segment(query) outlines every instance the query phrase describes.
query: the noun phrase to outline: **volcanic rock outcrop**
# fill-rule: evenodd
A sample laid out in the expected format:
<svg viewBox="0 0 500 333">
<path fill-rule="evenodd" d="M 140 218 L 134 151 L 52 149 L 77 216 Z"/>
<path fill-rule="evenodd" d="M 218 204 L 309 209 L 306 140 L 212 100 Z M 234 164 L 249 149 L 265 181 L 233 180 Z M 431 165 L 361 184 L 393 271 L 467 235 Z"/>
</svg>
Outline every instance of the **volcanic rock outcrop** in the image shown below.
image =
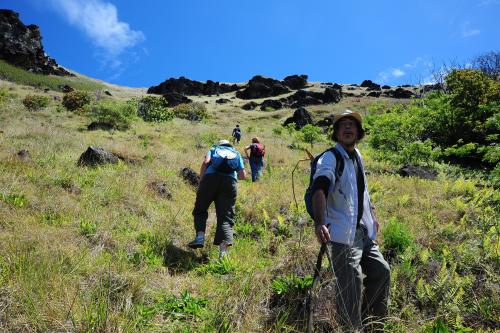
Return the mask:
<svg viewBox="0 0 500 333">
<path fill-rule="evenodd" d="M 313 122 L 310 114 L 305 108 L 301 107 L 297 109 L 294 112 L 293 116 L 286 119 L 283 125 L 284 126 L 286 126 L 293 123 L 295 124 L 295 129 L 299 130 L 303 127 L 308 124 L 313 124 Z"/>
<path fill-rule="evenodd" d="M 51 74 L 61 76 L 75 76 L 64 69 L 57 64 L 55 60 L 46 55 L 42 46 L 40 30 L 37 25 L 24 25 L 19 18 L 19 14 L 13 11 L 2 9 L 0 12 L 0 58 L 11 64 L 36 73 L 47 74 Z"/>
<path fill-rule="evenodd" d="M 213 95 L 231 92 L 241 89 L 242 88 L 235 84 L 230 85 L 209 80 L 205 83 L 188 79 L 184 77 L 177 78 L 171 78 L 163 82 L 159 85 L 150 87 L 147 92 L 149 94 L 157 94 L 178 93 L 184 95 Z"/>
<path fill-rule="evenodd" d="M 254 99 L 277 96 L 291 91 L 280 81 L 270 78 L 266 78 L 262 76 L 258 75 L 252 78 L 248 83 L 246 88 L 242 90 L 236 92 L 236 97 L 243 99 Z"/>
</svg>

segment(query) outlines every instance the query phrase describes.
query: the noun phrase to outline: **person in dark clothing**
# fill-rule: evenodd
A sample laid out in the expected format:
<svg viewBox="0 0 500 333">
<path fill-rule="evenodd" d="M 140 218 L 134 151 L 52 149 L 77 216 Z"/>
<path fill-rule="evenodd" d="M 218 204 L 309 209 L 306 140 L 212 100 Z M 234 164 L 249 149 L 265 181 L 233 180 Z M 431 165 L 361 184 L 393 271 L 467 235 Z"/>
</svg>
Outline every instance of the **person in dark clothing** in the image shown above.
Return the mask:
<svg viewBox="0 0 500 333">
<path fill-rule="evenodd" d="M 241 138 L 241 129 L 238 123 L 234 129 L 233 128 L 232 134 L 233 140 L 233 144 L 238 143 L 240 142 Z"/>
<path fill-rule="evenodd" d="M 217 224 L 214 245 L 218 245 L 220 249 L 220 257 L 226 255 L 228 247 L 232 245 L 233 239 L 233 230 L 237 189 L 237 179 L 243 180 L 246 179 L 243 160 L 239 152 L 226 140 L 222 140 L 207 152 L 200 169 L 200 181 L 196 196 L 196 200 L 192 214 L 194 218 L 194 224 L 196 232 L 196 236 L 194 240 L 188 243 L 188 247 L 195 249 L 204 247 L 205 238 L 206 224 L 208 216 L 208 209 L 212 202 L 215 202 L 216 213 L 217 217 Z"/>
<path fill-rule="evenodd" d="M 257 137 L 252 137 L 252 144 L 248 146 L 244 149 L 246 157 L 248 158 L 251 169 L 252 178 L 252 182 L 256 182 L 261 176 L 263 171 L 265 151 L 265 146 L 261 143 Z M 248 153 L 250 150 L 250 154 Z"/>
<path fill-rule="evenodd" d="M 378 229 L 378 224 L 374 209 L 371 203 L 365 176 L 363 159 L 355 145 L 364 135 L 361 116 L 355 112 L 346 110 L 334 118 L 332 139 L 337 142 L 335 147 L 344 162 L 344 170 L 337 181 L 335 172 L 337 163 L 335 153 L 327 151 L 318 159 L 316 171 L 313 177 L 313 191 L 312 204 L 315 228 L 315 233 L 320 243 L 331 242 L 331 254 L 338 284 L 337 297 L 337 312 L 340 324 L 345 332 L 359 332 L 364 325 L 372 324 L 376 331 L 383 332 L 383 322 L 387 316 L 390 279 L 390 267 L 383 257 L 375 240 Z"/>
</svg>

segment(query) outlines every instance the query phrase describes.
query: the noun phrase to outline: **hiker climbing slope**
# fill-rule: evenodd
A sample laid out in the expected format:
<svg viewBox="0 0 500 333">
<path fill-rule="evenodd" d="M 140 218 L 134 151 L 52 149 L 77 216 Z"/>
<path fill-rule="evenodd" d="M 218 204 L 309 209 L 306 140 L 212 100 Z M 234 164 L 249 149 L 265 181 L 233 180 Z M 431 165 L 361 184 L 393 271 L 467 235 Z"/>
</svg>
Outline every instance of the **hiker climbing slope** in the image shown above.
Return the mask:
<svg viewBox="0 0 500 333">
<path fill-rule="evenodd" d="M 363 161 L 355 143 L 363 138 L 362 118 L 358 113 L 347 110 L 334 118 L 334 128 L 332 139 L 338 142 L 334 148 L 337 152 L 331 149 L 327 151 L 318 159 L 312 185 L 312 211 L 315 227 L 315 233 L 320 243 L 331 242 L 331 254 L 338 284 L 337 291 L 337 311 L 343 331 L 350 332 L 360 330 L 362 326 L 371 323 L 378 330 L 383 330 L 383 321 L 387 315 L 390 277 L 389 265 L 384 259 L 375 241 L 378 229 L 378 224 L 367 188 Z M 342 175 L 337 174 L 337 163 L 343 163 Z M 343 160 L 337 161 L 336 155 Z"/>
<path fill-rule="evenodd" d="M 205 241 L 206 222 L 208 217 L 208 209 L 211 203 L 215 202 L 217 222 L 214 244 L 219 246 L 220 250 L 220 258 L 225 255 L 228 247 L 232 245 L 233 241 L 233 229 L 235 213 L 235 208 L 237 192 L 237 179 L 244 180 L 246 177 L 243 160 L 239 152 L 226 140 L 221 140 L 213 147 L 208 151 L 202 163 L 200 173 L 200 181 L 196 196 L 196 200 L 192 214 L 194 218 L 194 224 L 196 232 L 196 238 L 187 245 L 191 248 L 203 248 Z"/>
<path fill-rule="evenodd" d="M 233 140 L 233 144 L 238 143 L 240 142 L 241 138 L 241 129 L 238 123 L 233 130 L 232 133 Z"/>
<path fill-rule="evenodd" d="M 249 158 L 249 162 L 251 169 L 252 178 L 252 182 L 256 182 L 262 174 L 263 170 L 264 162 L 265 151 L 265 147 L 260 141 L 257 137 L 252 137 L 252 144 L 248 146 L 244 149 L 246 157 Z M 247 153 L 250 151 L 250 154 Z"/>
</svg>

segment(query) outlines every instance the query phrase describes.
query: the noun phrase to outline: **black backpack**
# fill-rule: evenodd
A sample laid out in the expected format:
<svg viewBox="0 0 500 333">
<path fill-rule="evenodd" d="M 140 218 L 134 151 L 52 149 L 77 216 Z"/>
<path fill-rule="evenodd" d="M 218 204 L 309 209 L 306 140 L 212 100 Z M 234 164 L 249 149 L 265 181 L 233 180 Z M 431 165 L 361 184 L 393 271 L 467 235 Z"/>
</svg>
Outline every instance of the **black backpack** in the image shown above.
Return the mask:
<svg viewBox="0 0 500 333">
<path fill-rule="evenodd" d="M 312 205 L 312 198 L 313 194 L 312 190 L 313 182 L 313 178 L 316 171 L 317 165 L 318 160 L 327 152 L 331 151 L 335 156 L 336 163 L 335 168 L 335 187 L 343 173 L 344 167 L 344 160 L 339 151 L 334 147 L 329 149 L 316 156 L 311 163 L 310 179 L 308 188 L 305 193 L 304 198 L 306 209 L 311 218 L 314 220 Z"/>
</svg>

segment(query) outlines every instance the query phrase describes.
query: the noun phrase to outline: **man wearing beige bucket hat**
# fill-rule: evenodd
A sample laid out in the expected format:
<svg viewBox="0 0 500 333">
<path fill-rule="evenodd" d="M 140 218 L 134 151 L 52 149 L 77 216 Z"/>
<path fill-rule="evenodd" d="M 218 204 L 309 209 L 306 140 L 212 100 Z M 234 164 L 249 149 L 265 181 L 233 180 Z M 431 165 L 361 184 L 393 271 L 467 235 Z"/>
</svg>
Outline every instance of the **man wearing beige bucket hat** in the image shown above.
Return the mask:
<svg viewBox="0 0 500 333">
<path fill-rule="evenodd" d="M 356 112 L 346 110 L 334 117 L 332 139 L 338 143 L 334 147 L 325 152 L 318 160 L 312 183 L 312 207 L 315 225 L 315 233 L 320 243 L 332 242 L 330 248 L 337 280 L 337 311 L 340 324 L 345 331 L 354 332 L 371 323 L 378 330 L 383 330 L 383 321 L 387 314 L 390 273 L 389 265 L 384 259 L 375 240 L 378 229 L 378 224 L 368 191 L 363 160 L 356 146 L 357 142 L 363 138 L 365 133 L 362 124 L 362 117 Z M 343 169 L 341 173 L 336 163 L 342 163 Z M 337 161 L 336 155 L 343 160 Z"/>
</svg>

